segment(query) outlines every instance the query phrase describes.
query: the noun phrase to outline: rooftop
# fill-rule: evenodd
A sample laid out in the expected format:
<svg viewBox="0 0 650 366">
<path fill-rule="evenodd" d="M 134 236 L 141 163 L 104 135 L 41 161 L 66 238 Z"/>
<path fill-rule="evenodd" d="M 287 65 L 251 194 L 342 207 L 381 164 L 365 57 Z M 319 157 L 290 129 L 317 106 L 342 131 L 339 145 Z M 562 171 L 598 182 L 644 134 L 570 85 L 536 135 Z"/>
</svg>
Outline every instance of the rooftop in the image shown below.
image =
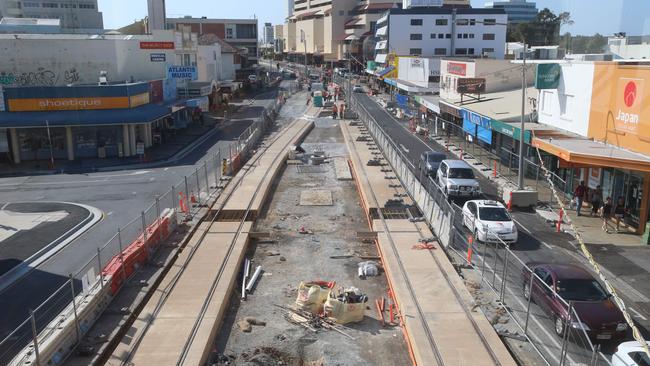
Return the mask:
<svg viewBox="0 0 650 366">
<path fill-rule="evenodd" d="M 430 14 L 452 14 L 453 10 L 449 8 L 437 7 L 416 7 L 414 8 L 405 9 L 399 8 L 393 8 L 389 10 L 391 15 Z M 501 14 L 505 15 L 506 13 L 503 9 L 481 8 L 456 8 L 456 14 L 461 15 L 496 14 Z"/>
<path fill-rule="evenodd" d="M 49 26 L 60 26 L 61 21 L 57 18 L 58 19 L 52 19 L 30 18 L 16 18 L 4 17 L 0 19 L 0 25 L 26 25 Z"/>
<path fill-rule="evenodd" d="M 257 24 L 259 20 L 255 19 L 221 19 L 202 17 L 198 18 L 189 16 L 173 18 L 167 18 L 166 21 L 170 23 L 219 23 L 230 24 L 234 23 L 251 24 Z"/>
<path fill-rule="evenodd" d="M 446 101 L 490 118 L 504 122 L 516 122 L 520 120 L 521 111 L 520 107 L 521 103 L 521 89 L 517 89 L 500 92 L 482 94 L 479 101 L 465 97 L 462 103 L 460 99 L 446 100 Z M 527 96 L 533 96 L 537 94 L 537 90 L 533 87 L 527 87 L 526 92 Z M 525 107 L 525 114 L 529 116 L 532 112 L 532 108 L 528 102 Z"/>
</svg>

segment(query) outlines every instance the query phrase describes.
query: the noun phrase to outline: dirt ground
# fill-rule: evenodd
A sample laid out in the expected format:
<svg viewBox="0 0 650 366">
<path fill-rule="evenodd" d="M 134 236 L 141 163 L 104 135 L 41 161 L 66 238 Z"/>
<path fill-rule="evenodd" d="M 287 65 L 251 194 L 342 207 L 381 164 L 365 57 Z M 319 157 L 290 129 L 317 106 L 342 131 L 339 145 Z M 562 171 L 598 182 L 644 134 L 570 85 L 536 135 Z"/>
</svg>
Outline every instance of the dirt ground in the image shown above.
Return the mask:
<svg viewBox="0 0 650 366">
<path fill-rule="evenodd" d="M 357 275 L 358 262 L 365 261 L 358 256 L 378 256 L 374 243 L 364 243 L 357 238 L 357 231 L 367 231 L 368 227 L 354 181 L 340 181 L 336 179 L 333 160 L 319 166 L 305 166 L 287 165 L 276 185 L 267 210 L 258 217 L 255 232 L 271 232 L 271 238 L 252 240 L 247 257 L 253 260 L 253 269 L 260 264 L 265 272 L 246 301 L 240 301 L 240 289 L 235 291 L 216 342 L 213 357 L 214 365 L 405 365 L 411 364 L 403 334 L 398 326 L 381 326 L 375 306 L 375 299 L 387 296 L 387 279 L 382 271 L 379 276 L 360 279 Z M 283 310 L 273 305 L 289 306 L 295 302 L 299 282 L 313 280 L 335 281 L 338 286 L 357 287 L 369 297 L 363 322 L 347 324 L 345 330 L 354 340 L 331 330 L 321 330 L 315 333 L 299 325 L 290 323 L 285 319 Z M 327 117 L 315 119 L 316 125 L 302 145 L 308 153 L 316 149 L 323 149 L 330 157 L 347 156 L 347 151 L 337 120 Z M 311 190 L 327 190 L 331 192 L 333 205 L 299 206 L 301 192 Z M 253 326 L 252 333 L 243 333 L 236 324 L 247 316 L 266 322 L 266 326 Z M 302 234 L 297 231 L 302 227 L 314 234 Z M 296 117 L 302 114 L 296 110 Z M 331 256 L 345 257 L 336 259 Z"/>
</svg>

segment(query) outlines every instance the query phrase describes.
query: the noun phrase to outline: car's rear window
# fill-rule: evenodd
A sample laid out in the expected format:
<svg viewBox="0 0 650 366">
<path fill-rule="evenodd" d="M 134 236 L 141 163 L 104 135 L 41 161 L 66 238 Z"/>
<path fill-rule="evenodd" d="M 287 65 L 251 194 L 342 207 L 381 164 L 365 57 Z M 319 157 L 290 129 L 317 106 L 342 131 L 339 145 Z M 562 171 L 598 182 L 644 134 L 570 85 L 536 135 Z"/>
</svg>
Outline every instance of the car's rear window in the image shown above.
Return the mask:
<svg viewBox="0 0 650 366">
<path fill-rule="evenodd" d="M 469 168 L 451 168 L 449 174 L 449 178 L 464 179 L 473 179 L 475 178 L 473 170 Z"/>
<path fill-rule="evenodd" d="M 443 155 L 433 154 L 429 154 L 425 156 L 428 162 L 440 162 L 445 159 L 445 156 Z"/>
<path fill-rule="evenodd" d="M 483 207 L 479 209 L 479 215 L 481 220 L 486 221 L 510 221 L 511 219 L 509 215 L 505 209 L 501 207 Z"/>
<path fill-rule="evenodd" d="M 563 279 L 557 281 L 556 285 L 557 287 L 557 293 L 564 299 L 568 301 L 600 301 L 607 298 L 607 293 L 597 281 L 593 279 Z"/>
</svg>

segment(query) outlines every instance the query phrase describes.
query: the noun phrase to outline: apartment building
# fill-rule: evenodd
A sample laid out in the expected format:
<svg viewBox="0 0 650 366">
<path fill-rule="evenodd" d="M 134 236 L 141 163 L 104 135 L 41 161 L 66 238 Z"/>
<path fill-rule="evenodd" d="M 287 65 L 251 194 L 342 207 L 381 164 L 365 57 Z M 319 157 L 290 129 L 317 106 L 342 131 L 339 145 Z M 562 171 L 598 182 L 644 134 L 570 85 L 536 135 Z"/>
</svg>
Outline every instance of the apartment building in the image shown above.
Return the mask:
<svg viewBox="0 0 650 366">
<path fill-rule="evenodd" d="M 172 29 L 180 31 L 186 28 L 200 36 L 209 34 L 213 34 L 222 39 L 239 50 L 243 51 L 247 61 L 245 66 L 256 63 L 258 56 L 258 19 L 221 19 L 195 18 L 187 16 L 180 18 L 167 18 L 167 29 Z"/>
<path fill-rule="evenodd" d="M 484 57 L 500 59 L 504 59 L 506 40 L 507 16 L 502 9 L 478 9 L 464 8 L 452 9 L 441 7 L 416 7 L 408 9 L 391 9 L 378 21 L 379 27 L 376 34 L 381 39 L 376 48 L 377 53 L 376 61 L 381 62 L 386 59 L 386 54 L 393 53 L 399 56 L 444 57 L 448 56 L 469 57 Z"/>
<path fill-rule="evenodd" d="M 102 13 L 98 11 L 98 4 L 97 0 L 31 0 L 27 1 L 9 0 L 0 0 L 0 17 L 17 18 L 60 19 L 61 23 L 62 32 L 71 32 L 94 31 L 103 29 L 103 18 Z"/>
<path fill-rule="evenodd" d="M 346 60 L 348 53 L 358 54 L 361 50 L 361 45 L 364 39 L 374 34 L 377 21 L 387 9 L 401 7 L 401 0 L 396 1 L 378 0 L 294 0 L 293 15 L 287 18 L 287 22 L 283 28 L 284 52 L 291 58 L 298 58 L 305 54 L 315 62 Z"/>
</svg>

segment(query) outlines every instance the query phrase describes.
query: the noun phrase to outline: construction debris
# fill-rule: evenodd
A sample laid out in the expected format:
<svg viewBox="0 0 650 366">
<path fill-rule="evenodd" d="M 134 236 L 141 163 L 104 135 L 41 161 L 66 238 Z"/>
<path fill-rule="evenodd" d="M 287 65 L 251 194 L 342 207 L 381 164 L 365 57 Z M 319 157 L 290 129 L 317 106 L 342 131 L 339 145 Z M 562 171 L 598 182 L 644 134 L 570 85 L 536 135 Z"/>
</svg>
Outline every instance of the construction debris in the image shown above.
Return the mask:
<svg viewBox="0 0 650 366">
<path fill-rule="evenodd" d="M 324 306 L 325 315 L 335 320 L 339 324 L 346 324 L 352 322 L 359 322 L 363 320 L 366 306 L 364 305 L 368 300 L 367 296 L 361 292 L 358 288 L 352 287 L 343 290 L 339 289 L 338 294 L 330 293 Z"/>
<path fill-rule="evenodd" d="M 285 311 L 285 319 L 290 322 L 302 326 L 315 333 L 322 329 L 331 330 L 341 334 L 350 339 L 355 340 L 352 336 L 345 331 L 348 329 L 340 325 L 335 320 L 324 315 L 315 315 L 303 310 L 291 308 L 276 304 L 273 305 L 280 308 Z"/>
<path fill-rule="evenodd" d="M 298 294 L 295 303 L 298 310 L 307 311 L 312 314 L 319 314 L 323 312 L 323 307 L 332 289 L 336 284 L 332 282 L 316 281 L 312 282 L 301 282 L 298 288 Z"/>
<path fill-rule="evenodd" d="M 239 327 L 242 332 L 249 333 L 252 331 L 252 327 L 253 325 L 260 326 L 266 326 L 266 322 L 258 320 L 258 319 L 251 317 L 247 317 L 237 322 L 237 326 Z"/>
<path fill-rule="evenodd" d="M 364 278 L 370 276 L 377 276 L 379 273 L 379 271 L 377 263 L 373 261 L 366 261 L 358 264 L 358 275 L 360 278 Z"/>
</svg>

